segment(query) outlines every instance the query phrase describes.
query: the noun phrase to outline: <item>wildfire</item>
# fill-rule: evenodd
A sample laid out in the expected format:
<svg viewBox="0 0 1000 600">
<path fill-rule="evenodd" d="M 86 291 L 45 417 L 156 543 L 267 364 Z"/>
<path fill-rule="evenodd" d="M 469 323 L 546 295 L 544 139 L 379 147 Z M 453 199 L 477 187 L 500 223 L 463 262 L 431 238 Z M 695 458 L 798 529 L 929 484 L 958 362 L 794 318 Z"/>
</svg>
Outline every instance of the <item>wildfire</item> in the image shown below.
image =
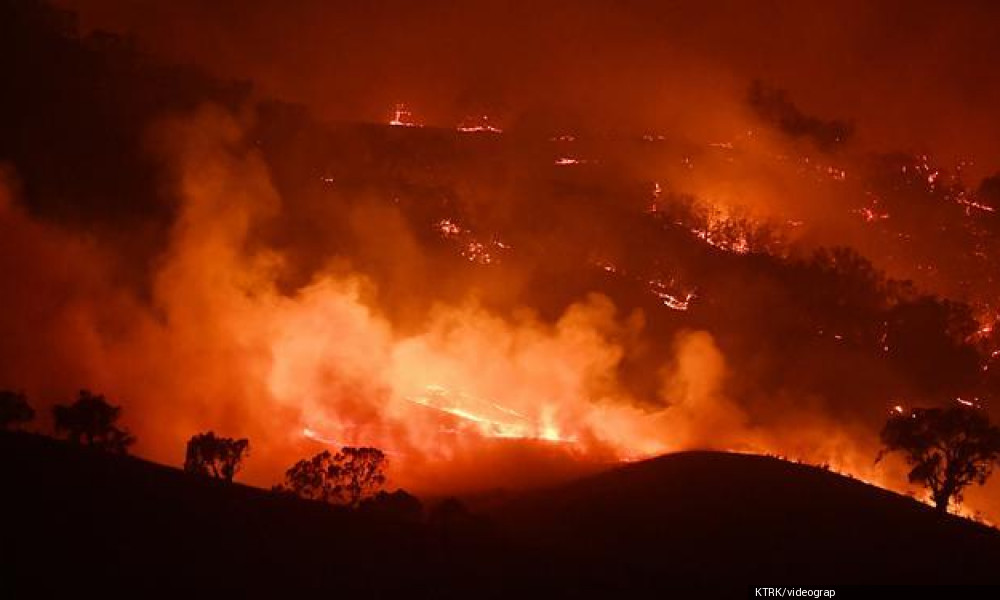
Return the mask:
<svg viewBox="0 0 1000 600">
<path fill-rule="evenodd" d="M 405 104 L 401 103 L 397 103 L 394 108 L 393 115 L 389 122 L 389 126 L 410 127 L 422 127 L 413 118 L 412 114 Z"/>
<path fill-rule="evenodd" d="M 498 253 L 511 250 L 511 245 L 502 241 L 498 234 L 494 234 L 490 242 L 486 243 L 479 241 L 471 230 L 464 228 L 450 218 L 445 218 L 436 222 L 433 227 L 443 239 L 452 241 L 457 244 L 459 254 L 468 261 L 482 265 L 490 265 L 499 261 Z"/>
<path fill-rule="evenodd" d="M 462 234 L 462 228 L 450 219 L 442 219 L 435 224 L 435 229 L 445 238 L 452 238 Z"/>
<path fill-rule="evenodd" d="M 751 250 L 749 242 L 745 236 L 741 235 L 735 239 L 726 239 L 722 237 L 717 229 L 714 229 L 711 225 L 705 229 L 693 228 L 690 230 L 697 238 L 702 240 L 709 245 L 724 251 L 736 254 L 748 254 Z"/>
<path fill-rule="evenodd" d="M 989 213 L 995 212 L 995 208 L 963 197 L 958 197 L 957 202 L 962 205 L 966 206 L 966 213 L 970 215 L 970 209 L 973 209 Z"/>
<path fill-rule="evenodd" d="M 327 437 L 321 434 L 309 427 L 304 427 L 301 432 L 302 436 L 308 439 L 324 444 L 336 447 L 340 447 L 344 444 L 332 438 Z"/>
<path fill-rule="evenodd" d="M 619 268 L 613 263 L 605 260 L 596 260 L 593 264 L 605 272 L 609 274 L 616 274 L 619 272 Z"/>
<path fill-rule="evenodd" d="M 870 223 L 871 222 L 885 220 L 891 218 L 888 212 L 880 212 L 868 207 L 864 207 L 859 209 L 855 209 L 853 212 L 862 216 L 865 221 Z"/>
<path fill-rule="evenodd" d="M 413 403 L 459 418 L 470 428 L 485 437 L 515 439 L 524 439 L 560 443 L 574 443 L 576 438 L 562 436 L 557 428 L 552 422 L 536 422 L 520 412 L 492 402 L 476 398 L 464 393 L 455 393 L 440 385 L 426 385 L 422 393 L 406 398 Z M 443 432 L 451 433 L 457 430 L 449 428 L 442 428 Z"/>
<path fill-rule="evenodd" d="M 687 311 L 690 307 L 691 302 L 696 298 L 695 292 L 687 292 L 682 296 L 671 292 L 669 286 L 665 283 L 659 280 L 652 280 L 648 282 L 653 294 L 660 298 L 665 306 L 674 310 L 681 311 Z"/>
<path fill-rule="evenodd" d="M 488 115 L 481 115 L 477 117 L 467 117 L 462 123 L 457 126 L 457 131 L 465 133 L 490 133 L 497 134 L 504 133 L 502 129 L 493 125 L 490 121 Z"/>
<path fill-rule="evenodd" d="M 487 249 L 486 245 L 477 241 L 471 241 L 466 243 L 461 252 L 462 256 L 472 262 L 487 265 L 492 263 L 494 259 Z"/>
<path fill-rule="evenodd" d="M 886 220 L 890 218 L 890 214 L 880 207 L 882 200 L 876 195 L 870 192 L 865 193 L 871 200 L 870 205 L 855 209 L 850 212 L 860 215 L 865 222 L 869 223 Z"/>
<path fill-rule="evenodd" d="M 293 295 L 279 293 L 256 257 L 244 257 L 245 237 L 253 228 L 237 220 L 225 198 L 212 196 L 212 189 L 243 190 L 248 197 L 263 196 L 258 209 L 264 216 L 273 197 L 265 172 L 249 183 L 245 173 L 259 167 L 236 156 L 231 174 L 226 160 L 217 174 L 190 165 L 190 194 L 202 194 L 184 205 L 197 216 L 179 225 L 158 289 L 171 323 L 185 323 L 201 343 L 201 330 L 212 326 L 217 356 L 248 356 L 229 365 L 229 380 L 248 380 L 248 396 L 269 415 L 287 410 L 300 413 L 281 429 L 295 437 L 331 445 L 366 443 L 423 458 L 461 450 L 479 459 L 491 450 L 476 444 L 484 439 L 547 442 L 564 446 L 574 455 L 603 460 L 635 460 L 660 452 L 706 446 L 792 453 L 780 438 L 768 439 L 740 404 L 712 386 L 725 379 L 724 360 L 708 334 L 680 343 L 675 353 L 663 352 L 663 390 L 638 399 L 622 377 L 630 329 L 643 319 L 624 319 L 611 299 L 567 308 L 565 315 L 521 323 L 499 312 L 454 306 L 436 307 L 443 316 L 397 328 L 386 309 L 338 279 L 338 274 L 320 274 L 314 283 Z M 654 217 L 722 251 L 739 255 L 758 251 L 760 238 L 754 224 L 733 208 L 692 212 L 692 217 L 674 217 L 666 203 L 675 182 L 643 177 Z M 667 311 L 700 313 L 700 288 L 672 276 L 669 260 L 644 266 L 614 254 L 589 263 L 611 278 L 626 280 L 677 322 L 685 316 Z M 514 249 L 478 215 L 438 214 L 422 222 L 426 236 L 473 265 L 494 265 Z M 868 222 L 884 221 L 890 216 L 879 198 L 872 195 L 869 205 L 855 211 Z M 594 163 L 563 147 L 553 153 L 557 167 Z M 394 127 L 419 127 L 404 104 L 398 104 L 389 123 Z M 462 133 L 501 133 L 484 115 L 478 122 L 459 125 Z M 186 346 L 164 331 L 156 344 L 177 352 Z M 838 181 L 846 177 L 846 172 L 824 165 L 819 172 Z M 864 454 L 845 442 L 837 450 L 842 456 Z M 840 329 L 831 339 L 852 341 L 849 330 Z M 869 470 L 844 467 L 844 471 L 872 478 Z M 325 185 L 336 184 L 322 169 L 316 173 Z M 968 199 L 961 203 L 971 209 L 992 212 Z M 978 399 L 955 398 L 960 405 L 977 406 Z M 992 337 L 992 326 L 983 326 L 977 338 Z M 805 446 L 800 455 L 828 457 Z M 901 403 L 890 408 L 895 415 L 908 414 Z M 567 135 L 552 140 L 568 144 L 577 138 Z M 221 258 L 203 253 L 226 249 Z M 803 226 L 802 221 L 788 220 L 789 227 Z M 197 180 L 210 175 L 224 181 Z"/>
</svg>

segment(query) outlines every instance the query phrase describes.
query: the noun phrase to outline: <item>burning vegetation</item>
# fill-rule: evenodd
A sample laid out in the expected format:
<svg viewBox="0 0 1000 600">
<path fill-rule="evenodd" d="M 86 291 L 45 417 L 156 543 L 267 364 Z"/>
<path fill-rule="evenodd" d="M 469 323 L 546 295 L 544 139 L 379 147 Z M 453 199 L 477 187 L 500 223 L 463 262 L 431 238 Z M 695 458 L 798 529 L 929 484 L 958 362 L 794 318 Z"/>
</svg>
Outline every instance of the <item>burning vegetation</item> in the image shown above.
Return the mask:
<svg viewBox="0 0 1000 600">
<path fill-rule="evenodd" d="M 8 283 L 0 325 L 0 383 L 50 406 L 83 385 L 121 399 L 140 455 L 174 464 L 192 431 L 230 431 L 251 439 L 254 451 L 241 473 L 250 482 L 267 486 L 285 474 L 287 487 L 356 504 L 374 480 L 434 494 L 546 483 L 618 463 L 696 447 L 770 454 L 819 465 L 906 492 L 906 465 L 893 458 L 874 464 L 886 415 L 924 406 L 959 406 L 993 416 L 1000 383 L 996 261 L 1000 255 L 998 176 L 973 178 L 971 163 L 856 145 L 864 124 L 811 114 L 784 91 L 752 80 L 716 92 L 724 126 L 701 114 L 702 135 L 679 115 L 675 126 L 600 127 L 563 109 L 482 110 L 478 96 L 458 110 L 415 114 L 401 102 L 384 118 L 385 97 L 353 120 L 333 120 L 193 69 L 165 67 L 114 35 L 80 34 L 66 14 L 40 3 L 5 4 L 5 56 L 31 56 L 53 73 L 54 88 L 16 81 L 25 94 L 7 100 L 0 209 L 0 265 Z M 212 434 L 190 449 L 192 470 L 232 479 L 248 445 Z M 989 487 L 968 492 L 964 508 L 996 518 L 1000 509 Z M 364 482 L 345 476 L 351 461 L 379 466 Z M 78 98 L 66 112 L 53 110 L 67 97 Z M 111 441 L 127 448 L 131 432 Z"/>
</svg>

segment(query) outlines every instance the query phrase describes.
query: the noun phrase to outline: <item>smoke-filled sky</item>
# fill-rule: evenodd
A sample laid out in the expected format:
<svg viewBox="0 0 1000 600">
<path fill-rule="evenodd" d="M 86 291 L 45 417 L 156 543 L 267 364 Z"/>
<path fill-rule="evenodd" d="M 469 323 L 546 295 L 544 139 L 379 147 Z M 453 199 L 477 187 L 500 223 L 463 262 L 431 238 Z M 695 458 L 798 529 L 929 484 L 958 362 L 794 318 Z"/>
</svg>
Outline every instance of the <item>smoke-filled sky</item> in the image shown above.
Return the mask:
<svg viewBox="0 0 1000 600">
<path fill-rule="evenodd" d="M 42 412 L 86 386 L 121 404 L 141 455 L 175 465 L 190 434 L 209 429 L 252 439 L 245 480 L 270 485 L 294 461 L 329 445 L 372 444 L 388 451 L 393 482 L 429 494 L 543 483 L 612 464 L 688 447 L 771 452 L 842 470 L 905 491 L 905 473 L 899 461 L 874 464 L 880 427 L 894 408 L 970 401 L 997 415 L 989 401 L 1000 396 L 996 261 L 1000 254 L 1000 180 L 979 182 L 1000 169 L 998 18 L 991 3 L 809 2 L 644 3 L 640 2 L 240 2 L 60 0 L 78 13 L 84 32 L 102 29 L 133 35 L 142 60 L 113 38 L 53 34 L 48 20 L 34 20 L 3 40 L 23 93 L 4 97 L 0 192 L 0 267 L 11 286 L 0 317 L 0 386 L 25 390 Z M 485 112 L 506 134 L 455 133 L 457 122 Z M 386 126 L 396 102 L 405 102 L 425 128 Z M 999 514 L 982 490 L 969 494 L 971 507 Z M 222 83 L 235 78 L 254 84 L 249 98 Z M 209 78 L 161 64 L 205 69 Z"/>
<path fill-rule="evenodd" d="M 394 102 L 406 101 L 424 121 L 449 126 L 469 112 L 487 110 L 511 122 L 536 114 L 565 113 L 567 120 L 601 129 L 672 129 L 703 138 L 730 135 L 739 124 L 737 102 L 750 81 L 758 78 L 790 91 L 808 112 L 855 121 L 860 142 L 881 150 L 932 151 L 944 160 L 973 159 L 985 174 L 1000 169 L 1000 127 L 994 114 L 1000 99 L 998 6 L 992 2 L 839 1 L 835 2 L 650 2 L 634 1 L 468 2 L 430 1 L 328 2 L 313 0 L 290 3 L 273 0 L 175 1 L 59 0 L 80 13 L 82 26 L 131 33 L 146 48 L 171 59 L 203 65 L 219 76 L 252 79 L 268 95 L 304 103 L 326 118 L 383 121 Z"/>
</svg>

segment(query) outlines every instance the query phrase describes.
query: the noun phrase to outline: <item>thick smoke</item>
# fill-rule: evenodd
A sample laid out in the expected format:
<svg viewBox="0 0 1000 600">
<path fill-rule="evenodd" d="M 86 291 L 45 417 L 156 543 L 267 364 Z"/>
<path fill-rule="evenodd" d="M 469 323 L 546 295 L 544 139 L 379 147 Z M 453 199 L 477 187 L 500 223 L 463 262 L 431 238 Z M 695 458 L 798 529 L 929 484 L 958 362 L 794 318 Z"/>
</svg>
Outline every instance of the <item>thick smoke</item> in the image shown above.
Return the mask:
<svg viewBox="0 0 1000 600">
<path fill-rule="evenodd" d="M 690 144 L 653 161 L 629 154 L 608 159 L 638 179 L 659 180 L 672 191 L 694 194 L 728 214 L 748 214 L 794 224 L 787 235 L 811 246 L 840 244 L 855 247 L 895 278 L 912 280 L 937 293 L 972 301 L 996 292 L 977 283 L 987 277 L 982 264 L 971 270 L 963 262 L 969 244 L 957 244 L 947 232 L 917 248 L 899 248 L 898 240 L 912 231 L 894 229 L 884 236 L 871 230 L 903 221 L 894 206 L 903 207 L 922 232 L 938 232 L 942 215 L 936 204 L 906 196 L 915 181 L 942 170 L 936 189 L 959 168 L 970 190 L 997 168 L 1000 134 L 994 114 L 1000 89 L 990 67 L 996 60 L 997 17 L 990 4 L 840 2 L 822 6 L 673 3 L 552 2 L 540 4 L 426 2 L 419 6 L 393 1 L 367 6 L 306 2 L 291 6 L 276 2 L 105 2 L 101 0 L 65 0 L 64 5 L 79 10 L 84 28 L 106 28 L 135 35 L 144 47 L 173 60 L 204 66 L 222 78 L 250 78 L 262 95 L 303 103 L 324 120 L 386 121 L 395 102 L 406 101 L 422 123 L 450 128 L 470 114 L 486 112 L 511 132 L 540 128 L 548 133 L 615 132 L 658 134 Z M 905 183 L 885 178 L 906 165 L 881 158 L 896 151 L 912 157 L 930 156 L 925 172 Z M 822 150 L 841 147 L 848 132 L 852 142 L 834 157 Z M 729 151 L 703 149 L 707 143 L 735 146 Z M 510 44 L 510 31 L 518 31 L 518 44 Z M 927 267 L 944 256 L 948 264 Z"/>
<path fill-rule="evenodd" d="M 810 140 L 823 150 L 831 150 L 847 142 L 853 132 L 853 127 L 848 123 L 837 120 L 825 120 L 803 113 L 788 97 L 787 91 L 769 88 L 759 81 L 754 81 L 750 89 L 748 100 L 751 107 L 763 121 L 794 138 L 804 138 Z"/>
<path fill-rule="evenodd" d="M 661 384 L 657 397 L 636 398 L 621 381 L 620 365 L 644 327 L 641 314 L 622 315 L 607 297 L 595 294 L 577 299 L 553 323 L 541 319 L 527 306 L 510 315 L 491 312 L 470 296 L 464 303 L 432 306 L 420 328 L 398 328 L 378 306 L 373 281 L 336 260 L 291 294 L 278 289 L 285 257 L 249 239 L 253 231 L 282 212 L 282 200 L 238 119 L 213 108 L 170 121 L 156 128 L 154 147 L 172 176 L 181 207 L 153 277 L 152 299 L 142 303 L 106 269 L 111 262 L 98 240 L 39 224 L 24 214 L 6 193 L 3 212 L 6 270 L 16 281 L 4 324 L 4 378 L 46 404 L 69 399 L 77 386 L 98 389 L 125 406 L 125 423 L 139 435 L 139 453 L 170 464 L 179 462 L 185 440 L 193 433 L 208 429 L 251 437 L 254 453 L 245 475 L 251 483 L 271 484 L 293 460 L 328 445 L 367 444 L 384 448 L 390 456 L 394 481 L 420 491 L 436 492 L 537 484 L 611 464 L 688 447 L 783 452 L 785 447 L 817 462 L 848 456 L 857 449 L 806 433 L 807 410 L 793 412 L 785 422 L 804 435 L 753 427 L 750 415 L 725 394 L 729 376 L 726 360 L 707 331 L 679 333 L 660 370 Z M 816 428 L 830 426 L 817 416 Z"/>
<path fill-rule="evenodd" d="M 509 130 L 494 147 L 429 128 L 405 132 L 273 117 L 260 105 L 239 114 L 208 108 L 160 122 L 146 138 L 169 209 L 149 263 L 138 260 L 96 228 L 46 213 L 41 199 L 18 191 L 13 171 L 4 186 L 2 267 L 10 286 L 3 326 L 0 385 L 24 389 L 44 408 L 87 386 L 122 404 L 143 456 L 177 465 L 187 437 L 203 429 L 250 437 L 253 451 L 245 477 L 269 485 L 294 461 L 329 445 L 372 444 L 388 451 L 396 484 L 431 493 L 547 482 L 622 461 L 690 447 L 770 452 L 823 465 L 896 487 L 906 480 L 897 463 L 874 465 L 878 428 L 891 404 L 932 401 L 885 357 L 878 333 L 851 331 L 873 313 L 865 294 L 881 285 L 868 274 L 830 290 L 828 280 L 794 260 L 821 245 L 852 244 L 893 276 L 916 279 L 935 293 L 963 290 L 947 256 L 970 254 L 949 232 L 913 242 L 938 265 L 930 275 L 922 255 L 901 255 L 874 231 L 888 202 L 905 235 L 939 231 L 943 205 L 961 213 L 970 209 L 927 189 L 934 168 L 911 172 L 871 152 L 927 142 L 947 154 L 957 148 L 944 123 L 914 118 L 967 106 L 971 124 L 981 113 L 938 87 L 908 89 L 906 107 L 891 89 L 900 56 L 925 49 L 909 32 L 891 49 L 867 39 L 882 11 L 855 5 L 810 16 L 785 6 L 776 15 L 780 49 L 753 44 L 769 11 L 634 8 L 630 14 L 593 3 L 515 10 L 502 2 L 483 12 L 429 3 L 418 8 L 273 3 L 177 3 L 132 4 L 84 12 L 84 21 L 135 30 L 141 41 L 163 54 L 208 66 L 224 77 L 252 77 L 264 95 L 300 100 L 325 118 L 382 121 L 392 103 L 405 99 L 426 123 L 449 128 L 471 108 L 487 110 Z M 776 222 L 791 241 L 772 256 L 726 254 L 663 216 L 687 198 L 710 208 L 710 219 Z M 546 137 L 521 136 L 537 127 L 581 136 L 567 151 L 585 158 L 609 148 L 575 178 L 554 170 Z M 764 116 L 746 98 L 755 76 L 790 92 L 768 97 Z M 834 153 L 816 145 L 847 121 L 858 123 L 852 142 Z M 937 73 L 968 56 L 975 45 L 957 45 L 926 68 Z M 488 266 L 457 257 L 478 242 L 503 258 Z M 691 311 L 674 314 L 650 289 L 691 298 Z M 443 241 L 432 227 L 442 216 L 455 219 L 463 237 Z M 865 50 L 888 57 L 884 63 L 861 65 L 858 86 L 846 85 Z M 988 157 L 987 126 L 960 148 Z M 144 130 L 155 103 L 123 121 L 125 130 Z M 153 198 L 113 197 L 142 215 Z M 924 31 L 935 11 L 913 10 L 914 31 Z M 883 170 L 895 176 L 884 182 L 878 204 L 868 194 Z M 517 25 L 528 41 L 511 50 L 508 32 Z M 99 97 L 96 112 L 116 115 L 115 103 Z M 847 48 L 843 64 L 818 60 Z M 961 25 L 974 10 L 944 20 Z M 654 188 L 662 201 L 649 215 Z M 178 46 L 177 23 L 188 33 Z M 813 35 L 820 20 L 828 37 Z"/>
<path fill-rule="evenodd" d="M 723 432 L 742 426 L 728 411 L 717 382 L 723 377 L 724 364 L 708 333 L 688 334 L 677 340 L 676 363 L 664 377 L 668 408 L 645 409 L 623 391 L 616 372 L 624 350 L 618 341 L 642 323 L 618 314 L 609 299 L 598 295 L 579 299 L 553 324 L 544 323 L 527 308 L 513 319 L 489 313 L 472 299 L 458 306 L 435 306 L 420 332 L 399 332 L 373 301 L 372 284 L 364 275 L 332 266 L 289 296 L 277 290 L 284 257 L 275 251 L 250 243 L 249 232 L 281 211 L 281 201 L 260 158 L 245 145 L 238 121 L 218 111 L 207 109 L 191 119 L 174 120 L 157 128 L 156 147 L 174 174 L 181 207 L 153 279 L 152 298 L 147 306 L 115 283 L 99 242 L 35 223 L 6 197 L 3 211 L 8 272 L 13 278 L 11 310 L 6 311 L 4 380 L 18 384 L 46 403 L 69 399 L 76 386 L 101 390 L 125 406 L 125 420 L 140 438 L 139 452 L 163 462 L 177 463 L 186 437 L 205 428 L 251 437 L 255 451 L 247 476 L 257 484 L 275 480 L 282 466 L 323 443 L 376 445 L 390 452 L 398 481 L 425 489 L 445 490 L 487 485 L 520 484 L 544 478 L 522 463 L 526 451 L 559 472 L 691 446 L 717 446 L 740 436 Z"/>
</svg>

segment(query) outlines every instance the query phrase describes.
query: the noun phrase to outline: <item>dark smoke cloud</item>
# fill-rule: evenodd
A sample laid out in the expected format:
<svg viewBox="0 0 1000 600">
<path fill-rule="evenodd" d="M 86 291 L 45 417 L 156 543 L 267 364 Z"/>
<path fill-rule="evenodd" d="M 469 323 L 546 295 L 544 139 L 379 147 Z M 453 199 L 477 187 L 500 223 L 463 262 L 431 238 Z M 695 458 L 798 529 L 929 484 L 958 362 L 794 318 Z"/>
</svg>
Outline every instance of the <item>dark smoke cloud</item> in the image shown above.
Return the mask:
<svg viewBox="0 0 1000 600">
<path fill-rule="evenodd" d="M 850 123 L 839 120 L 826 120 L 806 114 L 790 100 L 786 91 L 772 88 L 759 81 L 754 81 L 750 88 L 748 99 L 750 106 L 759 117 L 792 138 L 804 138 L 814 142 L 820 149 L 830 150 L 841 144 L 846 143 L 853 133 L 853 127 Z"/>
</svg>

